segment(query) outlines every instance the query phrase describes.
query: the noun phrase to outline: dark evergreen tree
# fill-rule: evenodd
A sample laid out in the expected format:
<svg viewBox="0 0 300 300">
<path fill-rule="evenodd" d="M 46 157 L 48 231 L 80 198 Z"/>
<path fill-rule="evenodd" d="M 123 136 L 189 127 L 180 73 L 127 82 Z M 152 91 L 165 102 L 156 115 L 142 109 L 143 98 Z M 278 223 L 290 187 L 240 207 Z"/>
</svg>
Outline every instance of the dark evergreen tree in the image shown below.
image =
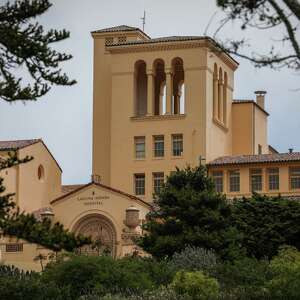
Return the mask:
<svg viewBox="0 0 300 300">
<path fill-rule="evenodd" d="M 17 0 L 13 2 L 9 1 L 0 7 L 0 98 L 6 101 L 11 101 L 20 100 L 24 101 L 29 100 L 34 100 L 46 94 L 50 89 L 51 85 L 73 85 L 75 81 L 69 79 L 67 75 L 62 73 L 59 67 L 61 62 L 69 60 L 72 56 L 64 53 L 60 53 L 50 48 L 51 44 L 61 41 L 69 37 L 69 33 L 65 30 L 59 31 L 55 30 L 45 31 L 43 27 L 37 23 L 33 23 L 33 19 L 43 14 L 51 7 L 51 3 L 47 0 Z M 28 82 L 24 82 L 24 74 L 27 70 L 32 80 Z M 21 70 L 21 74 L 17 73 Z"/>
<path fill-rule="evenodd" d="M 280 246 L 285 245 L 290 245 L 300 249 L 300 202 L 294 199 L 285 199 L 281 197 L 272 198 L 267 196 L 255 194 L 249 199 L 235 200 L 233 203 L 232 223 L 243 234 L 243 245 L 247 252 L 248 256 L 253 256 L 259 259 L 264 257 L 271 258 L 277 254 Z"/>
<path fill-rule="evenodd" d="M 90 243 L 90 239 L 85 237 L 77 236 L 67 230 L 59 223 L 52 224 L 48 218 L 41 221 L 37 220 L 33 214 L 28 214 L 24 212 L 20 212 L 13 199 L 14 194 L 5 194 L 5 188 L 3 185 L 3 178 L 0 178 L 0 231 L 3 236 L 11 236 L 26 240 L 32 243 L 35 243 L 57 252 L 63 250 L 72 251 L 86 244 Z M 7 159 L 0 159 L 0 171 L 22 163 L 26 163 L 32 159 L 31 156 L 21 160 L 18 158 L 16 153 L 11 153 Z"/>
<path fill-rule="evenodd" d="M 166 184 L 156 196 L 154 201 L 155 207 L 153 211 L 148 214 L 148 220 L 144 227 L 146 234 L 137 242 L 143 249 L 155 257 L 160 258 L 170 257 L 176 252 L 180 252 L 188 245 L 200 247 L 208 249 L 212 249 L 223 258 L 232 258 L 239 254 L 239 235 L 237 231 L 230 223 L 231 211 L 231 207 L 226 201 L 225 196 L 215 192 L 212 180 L 207 175 L 206 167 L 200 167 L 192 168 L 188 167 L 182 170 L 178 170 L 168 178 Z"/>
</svg>

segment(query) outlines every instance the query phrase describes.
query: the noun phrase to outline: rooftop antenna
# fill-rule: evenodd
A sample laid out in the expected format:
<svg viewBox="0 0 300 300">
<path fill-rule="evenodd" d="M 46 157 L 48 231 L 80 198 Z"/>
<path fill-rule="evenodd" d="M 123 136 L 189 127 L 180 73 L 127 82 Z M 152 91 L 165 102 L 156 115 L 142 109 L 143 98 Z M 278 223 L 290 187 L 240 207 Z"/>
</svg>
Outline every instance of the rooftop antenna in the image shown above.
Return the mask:
<svg viewBox="0 0 300 300">
<path fill-rule="evenodd" d="M 143 28 L 143 32 L 145 27 L 146 21 L 146 12 L 144 9 L 144 13 L 142 19 L 141 17 Z"/>
</svg>

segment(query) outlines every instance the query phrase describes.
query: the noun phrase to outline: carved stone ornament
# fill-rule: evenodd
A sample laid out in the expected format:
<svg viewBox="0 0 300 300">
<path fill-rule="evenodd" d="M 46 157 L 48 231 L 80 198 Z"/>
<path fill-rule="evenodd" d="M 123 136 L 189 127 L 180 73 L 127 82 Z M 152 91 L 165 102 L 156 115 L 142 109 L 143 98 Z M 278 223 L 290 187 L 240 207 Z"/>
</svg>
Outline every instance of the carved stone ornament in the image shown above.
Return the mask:
<svg viewBox="0 0 300 300">
<path fill-rule="evenodd" d="M 83 246 L 80 250 L 80 252 L 89 255 L 96 255 L 108 254 L 114 257 L 116 256 L 116 234 L 115 227 L 109 219 L 104 216 L 95 214 L 84 217 L 75 226 L 74 231 L 76 234 L 80 234 L 84 236 L 91 237 L 93 242 L 91 245 Z"/>
</svg>

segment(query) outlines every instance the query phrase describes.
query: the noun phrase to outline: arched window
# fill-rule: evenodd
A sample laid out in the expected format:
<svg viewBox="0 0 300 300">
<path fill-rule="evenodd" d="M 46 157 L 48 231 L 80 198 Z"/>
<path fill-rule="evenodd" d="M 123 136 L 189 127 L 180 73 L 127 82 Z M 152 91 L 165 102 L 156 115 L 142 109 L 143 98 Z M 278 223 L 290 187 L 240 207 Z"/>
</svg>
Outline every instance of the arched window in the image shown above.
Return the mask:
<svg viewBox="0 0 300 300">
<path fill-rule="evenodd" d="M 214 65 L 213 82 L 213 118 L 216 119 L 218 118 L 218 68 L 216 62 Z"/>
<path fill-rule="evenodd" d="M 153 62 L 154 77 L 154 114 L 157 115 L 161 115 L 165 113 L 166 103 L 166 82 L 165 65 L 163 60 L 159 59 L 158 59 Z"/>
<path fill-rule="evenodd" d="M 37 176 L 39 181 L 43 182 L 45 178 L 45 171 L 43 166 L 41 165 L 39 165 L 37 172 Z"/>
<path fill-rule="evenodd" d="M 137 61 L 135 65 L 135 115 L 138 116 L 142 116 L 146 115 L 147 111 L 147 80 L 146 67 L 146 63 L 143 61 Z"/>
<path fill-rule="evenodd" d="M 223 93 L 223 124 L 226 125 L 227 123 L 227 95 L 228 79 L 226 71 L 224 74 L 224 78 Z"/>
<path fill-rule="evenodd" d="M 222 122 L 223 122 L 223 75 L 222 68 L 219 69 L 218 87 L 218 120 Z"/>
<path fill-rule="evenodd" d="M 185 102 L 184 95 L 185 95 L 184 88 L 184 75 L 183 60 L 180 58 L 174 58 L 172 61 L 173 86 L 173 88 L 172 92 L 173 94 L 172 101 L 172 113 L 177 114 L 184 113 L 184 105 L 183 103 Z"/>
<path fill-rule="evenodd" d="M 166 101 L 167 103 L 166 94 L 166 83 L 165 81 L 161 83 L 160 92 L 160 96 L 159 100 L 160 106 L 160 115 L 164 115 L 166 112 Z"/>
</svg>

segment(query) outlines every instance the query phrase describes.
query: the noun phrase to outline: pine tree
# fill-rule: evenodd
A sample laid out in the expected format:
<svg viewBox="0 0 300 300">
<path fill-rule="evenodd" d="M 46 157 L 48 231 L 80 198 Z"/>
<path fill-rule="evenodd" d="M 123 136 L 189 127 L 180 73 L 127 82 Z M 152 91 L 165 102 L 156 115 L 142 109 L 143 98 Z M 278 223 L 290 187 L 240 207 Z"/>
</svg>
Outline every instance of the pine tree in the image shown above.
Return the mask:
<svg viewBox="0 0 300 300">
<path fill-rule="evenodd" d="M 70 80 L 67 75 L 62 73 L 59 67 L 62 62 L 72 59 L 72 56 L 64 53 L 60 53 L 50 48 L 51 44 L 64 40 L 71 35 L 65 30 L 55 30 L 45 31 L 43 27 L 38 23 L 33 23 L 33 19 L 43 14 L 51 7 L 51 3 L 47 0 L 17 0 L 14 2 L 8 2 L 0 7 L 0 98 L 6 101 L 11 101 L 20 100 L 24 101 L 29 100 L 35 100 L 48 92 L 53 84 L 66 86 L 75 84 L 76 80 Z M 25 82 L 23 77 L 24 72 L 28 73 L 32 80 Z M 17 74 L 21 68 L 22 76 Z"/>
<path fill-rule="evenodd" d="M 146 233 L 137 243 L 147 252 L 158 258 L 163 258 L 172 256 L 176 252 L 181 252 L 185 247 L 189 245 L 208 249 L 212 249 L 223 258 L 232 258 L 240 253 L 238 244 L 239 236 L 237 230 L 230 225 L 231 207 L 226 201 L 225 196 L 215 192 L 212 180 L 207 175 L 206 167 L 201 166 L 193 169 L 188 167 L 182 170 L 178 170 L 168 178 L 166 183 L 159 193 L 155 195 L 154 206 L 154 210 L 148 214 L 148 220 L 144 227 Z"/>
</svg>

